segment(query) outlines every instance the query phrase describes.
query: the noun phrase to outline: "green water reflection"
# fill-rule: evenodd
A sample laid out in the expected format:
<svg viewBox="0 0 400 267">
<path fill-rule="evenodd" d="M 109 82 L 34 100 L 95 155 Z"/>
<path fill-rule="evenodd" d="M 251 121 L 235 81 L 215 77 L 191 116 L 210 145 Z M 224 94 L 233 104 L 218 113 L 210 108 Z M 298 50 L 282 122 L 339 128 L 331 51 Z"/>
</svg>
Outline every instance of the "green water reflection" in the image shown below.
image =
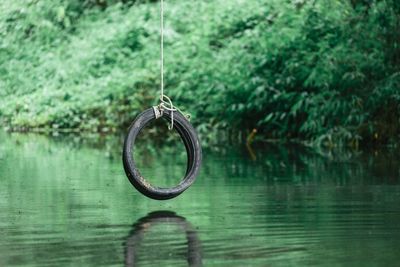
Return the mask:
<svg viewBox="0 0 400 267">
<path fill-rule="evenodd" d="M 222 148 L 218 151 L 205 151 L 202 172 L 195 184 L 177 199 L 161 202 L 145 198 L 134 190 L 124 175 L 120 157 L 121 138 L 113 136 L 98 138 L 58 137 L 48 138 L 43 136 L 0 133 L 0 266 L 201 266 L 333 266 L 337 265 L 366 266 L 397 266 L 400 259 L 400 174 L 398 150 L 330 153 L 320 154 L 298 147 L 269 146 L 256 148 L 253 155 L 245 149 Z M 165 154 L 156 161 L 149 152 L 142 165 L 146 174 L 156 177 L 154 182 L 162 182 L 166 172 L 179 175 L 185 162 Z"/>
</svg>

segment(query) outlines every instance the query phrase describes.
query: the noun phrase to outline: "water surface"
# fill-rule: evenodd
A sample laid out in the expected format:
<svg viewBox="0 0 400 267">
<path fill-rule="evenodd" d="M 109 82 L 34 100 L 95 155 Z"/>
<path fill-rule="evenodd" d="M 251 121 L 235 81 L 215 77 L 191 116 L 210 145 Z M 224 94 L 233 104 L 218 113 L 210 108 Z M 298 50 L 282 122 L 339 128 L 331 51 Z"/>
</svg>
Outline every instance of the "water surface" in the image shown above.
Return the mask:
<svg viewBox="0 0 400 267">
<path fill-rule="evenodd" d="M 400 173 L 398 151 L 392 150 L 353 152 L 328 152 L 321 154 L 299 147 L 268 146 L 249 151 L 244 148 L 231 149 L 226 147 L 204 152 L 203 169 L 195 184 L 178 198 L 168 201 L 156 201 L 144 197 L 131 186 L 123 171 L 120 153 L 120 138 L 111 136 L 105 138 L 47 137 L 28 134 L 0 134 L 0 266 L 256 266 L 397 266 L 400 259 Z M 180 177 L 185 167 L 184 153 L 168 149 L 160 154 L 144 148 L 141 160 L 142 172 L 152 178 L 153 183 L 170 184 L 168 177 Z"/>
</svg>

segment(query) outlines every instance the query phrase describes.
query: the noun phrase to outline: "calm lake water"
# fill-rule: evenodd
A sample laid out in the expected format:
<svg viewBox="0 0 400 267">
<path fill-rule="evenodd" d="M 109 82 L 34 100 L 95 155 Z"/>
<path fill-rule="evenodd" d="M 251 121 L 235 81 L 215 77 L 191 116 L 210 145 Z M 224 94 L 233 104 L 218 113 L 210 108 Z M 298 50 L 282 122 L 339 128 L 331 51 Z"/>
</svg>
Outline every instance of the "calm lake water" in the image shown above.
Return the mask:
<svg viewBox="0 0 400 267">
<path fill-rule="evenodd" d="M 0 133 L 0 266 L 254 266 L 400 266 L 400 163 L 398 151 L 389 149 L 376 151 L 316 153 L 300 147 L 269 146 L 257 147 L 250 151 L 245 148 L 215 148 L 211 151 L 205 151 L 202 171 L 195 184 L 178 198 L 168 201 L 156 201 L 144 197 L 131 186 L 124 173 L 121 160 L 121 141 L 119 137 L 48 137 L 29 134 L 12 134 Z M 160 153 L 154 148 L 144 146 L 139 152 L 142 173 L 154 183 L 170 185 L 185 172 L 185 154 L 182 148 L 162 149 Z"/>
</svg>

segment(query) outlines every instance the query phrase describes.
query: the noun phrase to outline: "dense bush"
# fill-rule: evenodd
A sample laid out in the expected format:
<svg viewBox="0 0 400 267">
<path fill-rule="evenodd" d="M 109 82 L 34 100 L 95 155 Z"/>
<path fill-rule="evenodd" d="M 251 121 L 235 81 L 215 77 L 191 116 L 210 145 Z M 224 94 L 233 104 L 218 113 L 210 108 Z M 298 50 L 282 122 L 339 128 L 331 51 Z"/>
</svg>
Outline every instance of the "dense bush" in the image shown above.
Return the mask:
<svg viewBox="0 0 400 267">
<path fill-rule="evenodd" d="M 189 1 L 167 0 L 166 8 L 166 93 L 173 98 L 175 104 L 192 114 L 194 123 L 206 142 L 220 142 L 235 136 L 245 137 L 253 128 L 258 129 L 258 138 L 310 140 L 316 144 L 335 145 L 357 145 L 361 141 L 365 143 L 391 143 L 396 142 L 400 132 L 400 4 L 397 0 L 355 1 L 260 0 L 254 1 L 233 0 Z M 110 131 L 126 126 L 134 116 L 157 101 L 159 84 L 159 11 L 157 1 L 55 0 L 8 1 L 0 2 L 0 115 L 4 125 L 14 130 L 33 129 L 50 129 Z"/>
</svg>

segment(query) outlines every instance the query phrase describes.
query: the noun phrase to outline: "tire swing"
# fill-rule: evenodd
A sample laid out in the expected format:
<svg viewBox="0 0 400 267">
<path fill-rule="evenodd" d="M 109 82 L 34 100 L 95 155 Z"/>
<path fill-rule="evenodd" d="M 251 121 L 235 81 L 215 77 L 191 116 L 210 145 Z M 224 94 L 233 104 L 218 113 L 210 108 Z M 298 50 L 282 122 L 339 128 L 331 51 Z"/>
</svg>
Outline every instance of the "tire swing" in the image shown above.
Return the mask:
<svg viewBox="0 0 400 267">
<path fill-rule="evenodd" d="M 165 200 L 173 198 L 179 195 L 192 185 L 198 175 L 202 159 L 202 153 L 199 139 L 195 130 L 189 121 L 189 116 L 183 114 L 180 109 L 174 106 L 170 98 L 164 94 L 164 74 L 163 67 L 164 63 L 163 40 L 163 11 L 163 0 L 161 0 L 161 78 L 161 85 L 160 104 L 144 111 L 134 120 L 129 129 L 124 142 L 123 151 L 123 164 L 126 175 L 133 186 L 144 195 L 150 198 L 158 200 Z M 187 154 L 187 170 L 184 178 L 177 186 L 170 188 L 162 188 L 151 185 L 140 173 L 136 165 L 133 155 L 135 140 L 142 129 L 151 122 L 159 118 L 163 118 L 170 121 L 168 128 L 169 130 L 176 129 L 182 140 L 185 146 Z"/>
</svg>

